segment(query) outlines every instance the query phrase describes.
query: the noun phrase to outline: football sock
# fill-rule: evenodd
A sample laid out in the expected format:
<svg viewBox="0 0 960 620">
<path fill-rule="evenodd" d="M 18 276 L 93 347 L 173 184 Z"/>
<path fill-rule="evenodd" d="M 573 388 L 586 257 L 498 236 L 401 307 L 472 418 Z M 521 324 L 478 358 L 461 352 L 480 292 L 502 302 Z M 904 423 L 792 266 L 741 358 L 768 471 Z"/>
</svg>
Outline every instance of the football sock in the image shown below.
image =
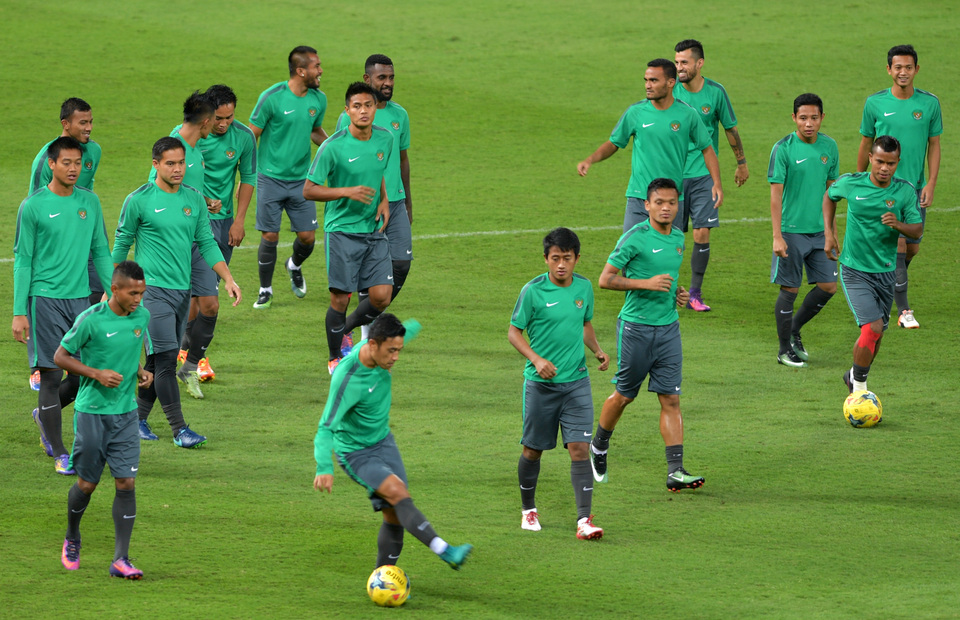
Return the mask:
<svg viewBox="0 0 960 620">
<path fill-rule="evenodd" d="M 301 242 L 299 238 L 296 238 L 293 243 L 291 261 L 293 269 L 299 269 L 305 260 L 310 256 L 314 249 L 315 245 L 314 242 L 308 245 Z"/>
<path fill-rule="evenodd" d="M 329 353 L 329 361 L 340 357 L 340 349 L 344 333 L 344 328 L 346 320 L 346 314 L 342 312 L 338 312 L 331 305 L 327 311 L 325 321 L 325 326 L 327 337 Z"/>
<path fill-rule="evenodd" d="M 896 264 L 894 298 L 899 313 L 910 308 L 907 294 L 908 282 L 908 271 L 909 261 L 906 260 L 906 253 L 902 253 L 898 252 Z"/>
<path fill-rule="evenodd" d="M 112 512 L 115 528 L 115 550 L 114 561 L 128 556 L 130 542 L 136 514 L 136 506 L 135 489 L 124 490 L 116 489 Z"/>
<path fill-rule="evenodd" d="M 275 268 L 277 257 L 277 243 L 262 238 L 258 250 L 258 269 L 261 290 L 272 286 L 272 279 Z"/>
<path fill-rule="evenodd" d="M 185 351 L 189 351 L 191 343 L 191 336 L 193 327 L 196 319 L 188 320 L 184 332 L 180 345 L 180 349 Z"/>
<path fill-rule="evenodd" d="M 668 474 L 671 474 L 683 468 L 683 445 L 681 444 L 671 446 L 666 446 L 665 449 L 666 458 L 668 466 Z"/>
<path fill-rule="evenodd" d="M 360 300 L 356 309 L 350 315 L 346 317 L 345 324 L 343 331 L 347 333 L 359 326 L 372 323 L 382 312 L 373 305 L 368 295 Z"/>
<path fill-rule="evenodd" d="M 138 388 L 137 393 L 138 416 L 140 420 L 146 420 L 148 417 L 157 398 L 156 387 L 155 381 L 147 388 Z M 155 373 L 155 356 L 152 354 L 146 356 L 146 360 L 143 366 L 147 372 Z"/>
<path fill-rule="evenodd" d="M 591 465 L 589 460 L 582 460 L 580 461 L 571 461 L 570 477 L 574 490 L 577 509 L 577 519 L 589 517 L 591 513 L 593 488 L 593 478 Z"/>
<path fill-rule="evenodd" d="M 44 434 L 51 445 L 55 456 L 68 453 L 62 441 L 62 411 L 59 393 L 63 371 L 58 368 L 54 370 L 40 370 L 40 389 L 38 395 L 39 418 Z"/>
<path fill-rule="evenodd" d="M 614 430 L 605 430 L 598 422 L 597 430 L 591 445 L 596 453 L 605 453 L 609 448 L 609 441 Z"/>
<path fill-rule="evenodd" d="M 540 460 L 533 461 L 528 459 L 521 454 L 518 464 L 518 475 L 522 506 L 523 511 L 535 508 L 535 499 L 536 487 L 540 470 Z"/>
<path fill-rule="evenodd" d="M 818 286 L 814 286 L 806 295 L 800 307 L 794 316 L 792 323 L 792 333 L 799 334 L 802 327 L 822 310 L 822 309 L 834 295 L 825 291 Z"/>
<path fill-rule="evenodd" d="M 395 504 L 394 509 L 397 517 L 405 530 L 409 532 L 420 541 L 424 544 L 431 547 L 434 552 L 439 554 L 446 550 L 446 543 L 439 538 L 430 523 L 414 504 L 413 499 L 408 497 Z M 443 548 L 438 552 L 434 547 L 435 538 L 442 543 Z"/>
<path fill-rule="evenodd" d="M 80 383 L 80 376 L 68 373 L 61 380 L 59 391 L 59 398 L 61 410 L 73 402 L 77 395 Z"/>
<path fill-rule="evenodd" d="M 783 354 L 790 350 L 789 339 L 793 322 L 793 307 L 798 293 L 792 293 L 781 289 L 775 304 L 775 316 L 779 346 L 779 354 Z"/>
<path fill-rule="evenodd" d="M 860 366 L 853 364 L 851 376 L 854 388 L 854 391 L 862 391 L 867 390 L 866 384 L 869 371 L 869 366 L 867 367 Z"/>
<path fill-rule="evenodd" d="M 412 260 L 400 261 L 394 260 L 392 262 L 393 274 L 393 287 L 391 301 L 396 299 L 408 275 Z"/>
<path fill-rule="evenodd" d="M 65 538 L 74 541 L 80 541 L 81 539 L 79 527 L 81 519 L 86 508 L 89 503 L 91 496 L 83 492 L 76 482 L 69 490 L 68 495 L 68 501 L 67 528 Z"/>
<path fill-rule="evenodd" d="M 206 356 L 206 350 L 212 341 L 217 321 L 218 315 L 208 316 L 199 312 L 193 326 L 193 332 L 191 337 L 192 343 L 186 358 L 186 362 L 192 364 L 191 370 L 195 370 L 199 360 Z"/>
<path fill-rule="evenodd" d="M 695 243 L 691 259 L 691 293 L 694 289 L 699 293 L 701 288 L 709 260 L 710 254 L 710 243 L 703 244 Z"/>
<path fill-rule="evenodd" d="M 396 565 L 397 561 L 402 550 L 404 530 L 403 526 L 383 521 L 380 528 L 377 541 L 378 546 L 377 561 L 377 567 L 385 565 Z"/>
<path fill-rule="evenodd" d="M 369 335 L 370 326 L 369 324 L 367 325 L 362 325 L 361 328 L 361 340 L 365 340 L 368 339 Z"/>
<path fill-rule="evenodd" d="M 154 354 L 155 370 L 154 384 L 156 392 L 156 397 L 159 401 L 169 423 L 174 435 L 185 425 L 181 407 L 179 388 L 176 377 L 176 359 L 178 352 L 175 348 L 168 351 Z M 141 415 L 141 420 L 146 416 Z"/>
</svg>

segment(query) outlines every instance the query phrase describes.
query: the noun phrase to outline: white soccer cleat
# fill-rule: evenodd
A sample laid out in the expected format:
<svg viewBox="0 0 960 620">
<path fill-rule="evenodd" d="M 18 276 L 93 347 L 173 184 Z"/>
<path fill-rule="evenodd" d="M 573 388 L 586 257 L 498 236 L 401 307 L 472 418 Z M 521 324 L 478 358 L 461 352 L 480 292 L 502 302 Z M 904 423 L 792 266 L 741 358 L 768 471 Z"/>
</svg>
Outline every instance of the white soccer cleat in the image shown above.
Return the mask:
<svg viewBox="0 0 960 620">
<path fill-rule="evenodd" d="M 576 534 L 577 538 L 583 540 L 600 539 L 603 535 L 603 529 L 593 525 L 592 520 L 594 515 L 589 515 L 591 516 L 582 518 L 578 521 Z"/>
<path fill-rule="evenodd" d="M 522 529 L 532 531 L 541 531 L 541 526 L 538 518 L 538 514 L 535 509 L 531 509 L 522 511 L 522 518 L 521 525 Z"/>
<path fill-rule="evenodd" d="M 909 309 L 902 311 L 898 319 L 898 324 L 901 328 L 916 329 L 920 327 L 919 322 L 915 319 L 913 311 Z"/>
</svg>

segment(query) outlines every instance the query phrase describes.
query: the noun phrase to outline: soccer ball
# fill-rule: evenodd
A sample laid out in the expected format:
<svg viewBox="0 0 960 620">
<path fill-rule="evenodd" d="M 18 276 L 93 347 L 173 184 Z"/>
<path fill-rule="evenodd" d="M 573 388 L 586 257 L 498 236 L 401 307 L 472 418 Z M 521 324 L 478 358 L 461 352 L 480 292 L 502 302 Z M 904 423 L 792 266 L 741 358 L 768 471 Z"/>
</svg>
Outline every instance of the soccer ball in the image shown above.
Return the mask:
<svg viewBox="0 0 960 620">
<path fill-rule="evenodd" d="M 404 604 L 410 593 L 410 584 L 404 571 L 395 565 L 384 565 L 374 569 L 367 582 L 367 592 L 370 598 L 376 605 L 384 607 L 397 607 Z"/>
<path fill-rule="evenodd" d="M 844 416 L 851 425 L 856 428 L 868 428 L 879 424 L 882 419 L 882 404 L 876 395 L 869 391 L 857 391 L 850 394 L 846 399 L 843 406 Z"/>
</svg>

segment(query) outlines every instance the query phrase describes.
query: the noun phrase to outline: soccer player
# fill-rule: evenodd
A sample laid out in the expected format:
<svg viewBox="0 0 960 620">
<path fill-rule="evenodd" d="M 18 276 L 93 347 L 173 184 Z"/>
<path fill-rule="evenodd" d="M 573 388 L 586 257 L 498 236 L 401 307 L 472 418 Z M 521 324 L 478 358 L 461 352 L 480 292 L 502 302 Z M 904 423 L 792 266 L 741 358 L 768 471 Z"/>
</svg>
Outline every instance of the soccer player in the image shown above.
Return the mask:
<svg viewBox="0 0 960 620">
<path fill-rule="evenodd" d="M 606 371 L 610 359 L 598 343 L 592 323 L 594 295 L 590 281 L 573 271 L 580 258 L 580 240 L 574 232 L 566 228 L 555 228 L 543 240 L 543 250 L 548 272 L 533 279 L 524 286 L 514 308 L 508 332 L 508 340 L 527 360 L 524 372 L 524 383 L 522 452 L 517 466 L 522 507 L 521 528 L 538 532 L 541 528 L 535 502 L 535 496 L 542 452 L 556 447 L 558 429 L 562 432 L 563 442 L 571 457 L 570 477 L 573 486 L 577 512 L 576 537 L 584 540 L 602 538 L 603 530 L 593 524 L 591 511 L 593 486 L 588 450 L 593 421 L 593 400 L 584 351 L 585 344 L 600 363 L 599 370 Z M 528 333 L 529 343 L 523 336 L 524 331 Z"/>
<path fill-rule="evenodd" d="M 701 75 L 704 59 L 702 43 L 688 38 L 675 46 L 675 62 L 678 80 L 673 89 L 673 96 L 689 105 L 696 111 L 711 137 L 713 150 L 719 157 L 719 137 L 718 126 L 722 124 L 737 163 L 734 179 L 738 188 L 750 177 L 742 143 L 737 126 L 737 120 L 727 93 L 722 85 Z M 718 206 L 714 202 L 710 191 L 712 182 L 701 154 L 693 149 L 687 159 L 684 175 L 678 225 L 686 233 L 689 223 L 692 219 L 694 246 L 691 256 L 691 275 L 690 299 L 687 308 L 700 312 L 710 311 L 711 307 L 702 302 L 702 284 L 710 255 L 710 229 L 719 226 Z"/>
<path fill-rule="evenodd" d="M 80 522 L 103 472 L 104 464 L 108 464 L 116 486 L 112 512 L 115 528 L 115 553 L 109 572 L 111 576 L 138 580 L 144 574 L 130 563 L 128 551 L 136 514 L 135 480 L 139 465 L 140 447 L 135 389 L 148 387 L 153 382 L 153 375 L 140 366 L 141 350 L 152 351 L 147 328 L 151 315 L 141 304 L 146 286 L 143 270 L 134 261 L 122 261 L 114 270 L 109 301 L 96 304 L 83 312 L 63 339 L 54 356 L 56 363 L 72 375 L 80 376 L 80 388 L 76 403 L 75 426 L 76 432 L 70 465 L 78 472 L 77 481 L 68 492 L 67 530 L 60 560 L 67 570 L 78 570 L 81 544 Z M 83 362 L 71 356 L 81 354 Z"/>
<path fill-rule="evenodd" d="M 898 234 L 915 239 L 920 237 L 923 226 L 916 189 L 909 181 L 894 177 L 900 160 L 901 145 L 895 137 L 881 136 L 876 139 L 869 155 L 870 171 L 842 175 L 825 193 L 822 204 L 825 233 L 824 251 L 829 259 L 837 260 L 838 241 L 835 232 L 835 215 L 837 203 L 844 198 L 848 203 L 846 229 L 842 252 L 839 257 L 839 280 L 861 332 L 853 350 L 853 366 L 842 377 L 850 392 L 867 390 L 867 376 L 889 321 L 894 292 Z"/>
<path fill-rule="evenodd" d="M 40 429 L 40 442 L 47 455 L 55 458 L 55 472 L 66 475 L 73 475 L 62 437 L 62 408 L 73 401 L 79 387 L 79 378 L 71 374 L 65 380 L 53 357 L 61 338 L 69 330 L 77 316 L 90 306 L 90 292 L 87 270 L 88 257 L 92 256 L 101 285 L 107 288 L 113 270 L 100 202 L 93 192 L 77 185 L 84 166 L 82 144 L 68 135 L 52 140 L 47 150 L 47 166 L 51 180 L 29 195 L 22 203 L 18 212 L 14 253 L 14 294 L 12 332 L 17 341 L 27 344 L 29 366 L 41 376 L 38 403 L 31 415 Z"/>
<path fill-rule="evenodd" d="M 327 106 L 326 95 L 318 88 L 322 72 L 321 64 L 316 49 L 306 46 L 297 46 L 288 55 L 289 79 L 271 86 L 261 94 L 250 117 L 250 128 L 259 143 L 257 165 L 257 201 L 256 228 L 262 233 L 258 256 L 260 287 L 254 308 L 270 308 L 273 296 L 272 281 L 277 259 L 277 249 L 282 212 L 286 210 L 292 229 L 296 234 L 291 257 L 285 263 L 291 282 L 292 291 L 299 298 L 305 297 L 307 290 L 301 267 L 314 249 L 317 220 L 316 204 L 304 198 L 303 185 L 311 160 L 311 141 L 319 146 L 328 136 L 321 126 Z"/>
<path fill-rule="evenodd" d="M 363 80 L 378 92 L 377 111 L 374 120 L 375 124 L 388 130 L 395 139 L 391 156 L 391 164 L 385 175 L 385 182 L 390 209 L 389 223 L 384 232 L 388 238 L 393 271 L 391 300 L 395 300 L 408 276 L 412 259 L 412 236 L 411 225 L 413 216 L 412 197 L 410 191 L 410 165 L 407 153 L 410 143 L 409 117 L 405 109 L 392 100 L 395 81 L 394 61 L 382 54 L 373 54 L 366 59 Z M 338 120 L 337 131 L 349 125 L 349 115 L 343 111 Z M 369 325 L 362 325 L 362 339 L 366 338 Z M 360 302 L 368 295 L 367 291 L 359 291 Z"/>
<path fill-rule="evenodd" d="M 703 486 L 704 478 L 690 474 L 683 468 L 683 425 L 679 401 L 682 377 L 682 350 L 677 308 L 688 301 L 689 293 L 677 283 L 678 272 L 683 259 L 684 233 L 671 226 L 678 211 L 679 191 L 673 179 L 657 178 L 648 185 L 646 205 L 650 219 L 633 227 L 621 237 L 601 273 L 598 284 L 604 289 L 625 291 L 625 302 L 617 321 L 619 366 L 615 391 L 604 403 L 590 450 L 594 477 L 599 482 L 607 481 L 607 454 L 612 434 L 627 405 L 635 399 L 645 378 L 649 375 L 648 391 L 657 393 L 660 404 L 660 431 L 666 446 L 666 458 L 668 466 L 667 488 L 674 492 Z"/>
<path fill-rule="evenodd" d="M 610 137 L 590 156 L 577 165 L 579 176 L 586 176 L 592 164 L 607 159 L 619 149 L 626 147 L 632 137 L 634 142 L 632 155 L 631 176 L 626 193 L 627 201 L 623 231 L 627 232 L 636 224 L 649 218 L 644 206 L 647 186 L 655 178 L 670 178 L 679 186 L 682 182 L 689 151 L 693 149 L 701 152 L 713 183 L 711 192 L 712 206 L 719 207 L 723 197 L 717 156 L 712 147 L 709 133 L 692 107 L 676 101 L 673 92 L 678 70 L 673 62 L 661 58 L 649 62 L 644 75 L 646 99 L 629 107 L 621 117 Z"/>
<path fill-rule="evenodd" d="M 823 193 L 839 176 L 839 153 L 835 140 L 819 131 L 823 118 L 823 104 L 820 96 L 806 92 L 794 100 L 792 117 L 797 129 L 776 143 L 771 151 L 768 178 L 771 188 L 771 218 L 773 226 L 773 249 L 771 281 L 781 287 L 774 308 L 779 345 L 778 362 L 791 367 L 805 367 L 809 356 L 801 340 L 801 328 L 823 308 L 836 292 L 837 271 L 820 249 L 824 246 Z M 801 285 L 804 266 L 806 267 L 808 282 L 815 285 L 806 295 L 798 312 L 794 316 L 794 304 Z"/>
<path fill-rule="evenodd" d="M 382 511 L 383 519 L 377 541 L 378 547 L 376 566 L 397 564 L 403 545 L 404 530 L 410 533 L 456 570 L 464 563 L 472 549 L 472 545 L 451 546 L 437 535 L 431 524 L 415 505 L 409 493 L 405 468 L 389 425 L 392 376 L 390 372 L 404 346 L 405 336 L 412 340 L 421 327 L 415 320 L 403 324 L 391 313 L 380 315 L 371 327 L 369 339 L 358 343 L 339 365 L 332 379 L 328 397 L 314 440 L 314 454 L 317 465 L 313 487 L 319 491 L 331 492 L 333 483 L 332 450 L 343 470 L 366 491 L 375 511 Z"/>
<path fill-rule="evenodd" d="M 333 135 L 318 149 L 302 190 L 304 198 L 311 201 L 324 201 L 324 227 L 330 306 L 327 311 L 325 323 L 329 352 L 328 369 L 331 374 L 342 356 L 343 337 L 358 326 L 372 322 L 391 302 L 393 276 L 388 241 L 384 234 L 390 215 L 384 175 L 390 166 L 394 140 L 389 131 L 373 124 L 377 102 L 377 90 L 363 82 L 353 82 L 345 92 L 345 109 L 351 124 Z M 369 295 L 360 301 L 352 314 L 346 315 L 350 293 L 368 288 Z"/>
<path fill-rule="evenodd" d="M 941 155 L 940 136 L 943 130 L 939 100 L 931 93 L 914 87 L 913 83 L 919 68 L 917 53 L 912 45 L 898 45 L 889 50 L 887 56 L 887 71 L 893 80 L 893 87 L 875 93 L 866 99 L 860 130 L 862 138 L 858 154 L 857 171 L 866 171 L 875 136 L 888 135 L 898 139 L 903 149 L 900 162 L 896 170 L 896 177 L 910 182 L 918 189 L 920 213 L 925 223 L 926 208 L 932 205 L 940 166 Z M 895 299 L 898 310 L 898 325 L 903 328 L 920 328 L 908 300 L 908 267 L 919 251 L 923 229 L 916 237 L 899 237 L 897 253 Z M 929 177 L 925 179 L 925 161 L 929 171 Z"/>
<path fill-rule="evenodd" d="M 135 244 L 135 259 L 145 271 L 147 288 L 142 303 L 150 312 L 150 331 L 154 352 L 146 357 L 145 368 L 155 375 L 155 383 L 138 391 L 139 429 L 141 440 L 158 440 L 147 420 L 155 401 L 159 400 L 172 430 L 175 446 L 194 449 L 206 442 L 207 438 L 191 430 L 183 418 L 176 375 L 176 358 L 189 308 L 192 245 L 196 243 L 205 260 L 225 283 L 225 289 L 235 300 L 234 307 L 241 301 L 241 293 L 228 268 L 210 230 L 206 203 L 198 190 L 182 184 L 186 165 L 184 144 L 175 137 L 164 137 L 155 143 L 152 151 L 153 165 L 157 172 L 155 181 L 142 186 L 127 196 L 122 207 L 114 242 L 113 259 L 116 264 L 125 260 L 131 245 Z"/>
<path fill-rule="evenodd" d="M 211 131 L 196 143 L 204 161 L 204 181 L 203 192 L 206 200 L 217 203 L 218 210 L 209 214 L 212 232 L 226 263 L 230 263 L 233 247 L 238 246 L 244 238 L 244 221 L 256 182 L 256 141 L 251 129 L 234 119 L 237 100 L 234 90 L 225 85 L 214 85 L 204 93 L 215 109 Z M 184 363 L 179 372 L 189 387 L 193 387 L 193 372 L 197 373 L 199 381 L 212 380 L 215 376 L 205 352 L 213 338 L 219 310 L 217 275 L 207 265 L 196 246 L 194 246 L 191 279 L 191 309 L 181 346 L 179 357 Z M 235 213 L 234 208 L 234 193 L 238 171 L 240 179 Z"/>
</svg>

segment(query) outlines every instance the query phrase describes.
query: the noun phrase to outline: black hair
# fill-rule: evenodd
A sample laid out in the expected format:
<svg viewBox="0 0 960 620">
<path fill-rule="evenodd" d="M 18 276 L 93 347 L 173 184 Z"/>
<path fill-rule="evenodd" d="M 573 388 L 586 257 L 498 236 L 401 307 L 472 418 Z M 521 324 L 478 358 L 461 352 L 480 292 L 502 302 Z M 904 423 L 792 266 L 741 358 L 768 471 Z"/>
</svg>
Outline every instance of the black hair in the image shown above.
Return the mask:
<svg viewBox="0 0 960 620">
<path fill-rule="evenodd" d="M 388 339 L 396 337 L 403 337 L 406 332 L 406 328 L 396 316 L 390 313 L 381 313 L 372 324 L 371 322 L 368 339 L 369 340 L 381 343 Z"/>
<path fill-rule="evenodd" d="M 365 73 L 370 74 L 374 66 L 377 64 L 388 66 L 393 66 L 393 61 L 388 56 L 381 54 L 373 54 L 366 59 L 365 64 Z"/>
<path fill-rule="evenodd" d="M 678 192 L 679 197 L 679 191 L 674 180 L 662 177 L 660 178 L 656 178 L 649 183 L 647 190 L 647 200 L 649 200 L 655 191 L 663 189 L 671 189 Z"/>
<path fill-rule="evenodd" d="M 222 84 L 210 86 L 205 93 L 206 97 L 210 100 L 215 109 L 228 104 L 237 105 L 237 98 L 232 88 Z"/>
<path fill-rule="evenodd" d="M 677 70 L 674 62 L 663 58 L 658 58 L 647 63 L 647 67 L 658 67 L 662 68 L 667 79 L 677 79 Z"/>
<path fill-rule="evenodd" d="M 822 100 L 818 95 L 811 93 L 805 93 L 798 96 L 793 103 L 793 113 L 796 114 L 801 106 L 808 105 L 817 106 L 822 116 L 823 110 L 823 104 Z"/>
<path fill-rule="evenodd" d="M 143 269 L 137 262 L 130 260 L 124 260 L 115 266 L 112 278 L 112 283 L 118 283 L 122 278 L 126 278 L 137 281 L 145 281 Z"/>
<path fill-rule="evenodd" d="M 47 150 L 46 155 L 47 159 L 55 161 L 59 158 L 62 150 L 78 150 L 82 156 L 83 150 L 81 143 L 72 137 L 68 136 L 61 136 L 51 142 Z"/>
<path fill-rule="evenodd" d="M 698 40 L 692 39 L 687 39 L 679 42 L 675 47 L 675 52 L 679 52 L 691 50 L 696 60 L 704 58 L 704 53 L 702 44 Z"/>
<path fill-rule="evenodd" d="M 577 235 L 570 229 L 563 227 L 557 227 L 549 232 L 543 239 L 543 244 L 544 256 L 546 257 L 552 247 L 557 247 L 562 251 L 573 251 L 577 257 L 580 253 L 580 241 Z"/>
<path fill-rule="evenodd" d="M 377 90 L 363 81 L 358 81 L 350 84 L 347 88 L 345 96 L 345 105 L 349 105 L 350 99 L 359 94 L 369 94 L 373 97 L 375 102 L 379 101 L 379 94 Z"/>
<path fill-rule="evenodd" d="M 298 68 L 304 67 L 308 64 L 310 55 L 317 55 L 317 50 L 308 46 L 298 46 L 291 51 L 288 57 L 289 76 L 295 75 Z"/>
<path fill-rule="evenodd" d="M 892 61 L 895 56 L 912 56 L 915 65 L 918 64 L 918 56 L 916 51 L 912 45 L 898 45 L 893 47 L 889 50 L 887 55 L 888 67 L 892 66 Z"/>
<path fill-rule="evenodd" d="M 871 152 L 872 152 L 879 148 L 882 151 L 888 153 L 901 153 L 901 146 L 899 141 L 895 138 L 886 134 L 884 136 L 880 136 L 875 139 L 871 148 Z"/>
<path fill-rule="evenodd" d="M 179 149 L 185 153 L 185 148 L 179 139 L 170 136 L 166 136 L 156 141 L 152 149 L 152 158 L 157 161 L 161 160 L 163 153 L 169 150 Z"/>
<path fill-rule="evenodd" d="M 216 108 L 206 94 L 196 90 L 185 101 L 183 105 L 183 123 L 198 124 L 213 116 Z"/>
<path fill-rule="evenodd" d="M 77 111 L 83 112 L 91 111 L 91 106 L 84 100 L 76 97 L 72 97 L 67 99 L 62 103 L 60 113 L 60 121 L 67 120 Z"/>
</svg>

